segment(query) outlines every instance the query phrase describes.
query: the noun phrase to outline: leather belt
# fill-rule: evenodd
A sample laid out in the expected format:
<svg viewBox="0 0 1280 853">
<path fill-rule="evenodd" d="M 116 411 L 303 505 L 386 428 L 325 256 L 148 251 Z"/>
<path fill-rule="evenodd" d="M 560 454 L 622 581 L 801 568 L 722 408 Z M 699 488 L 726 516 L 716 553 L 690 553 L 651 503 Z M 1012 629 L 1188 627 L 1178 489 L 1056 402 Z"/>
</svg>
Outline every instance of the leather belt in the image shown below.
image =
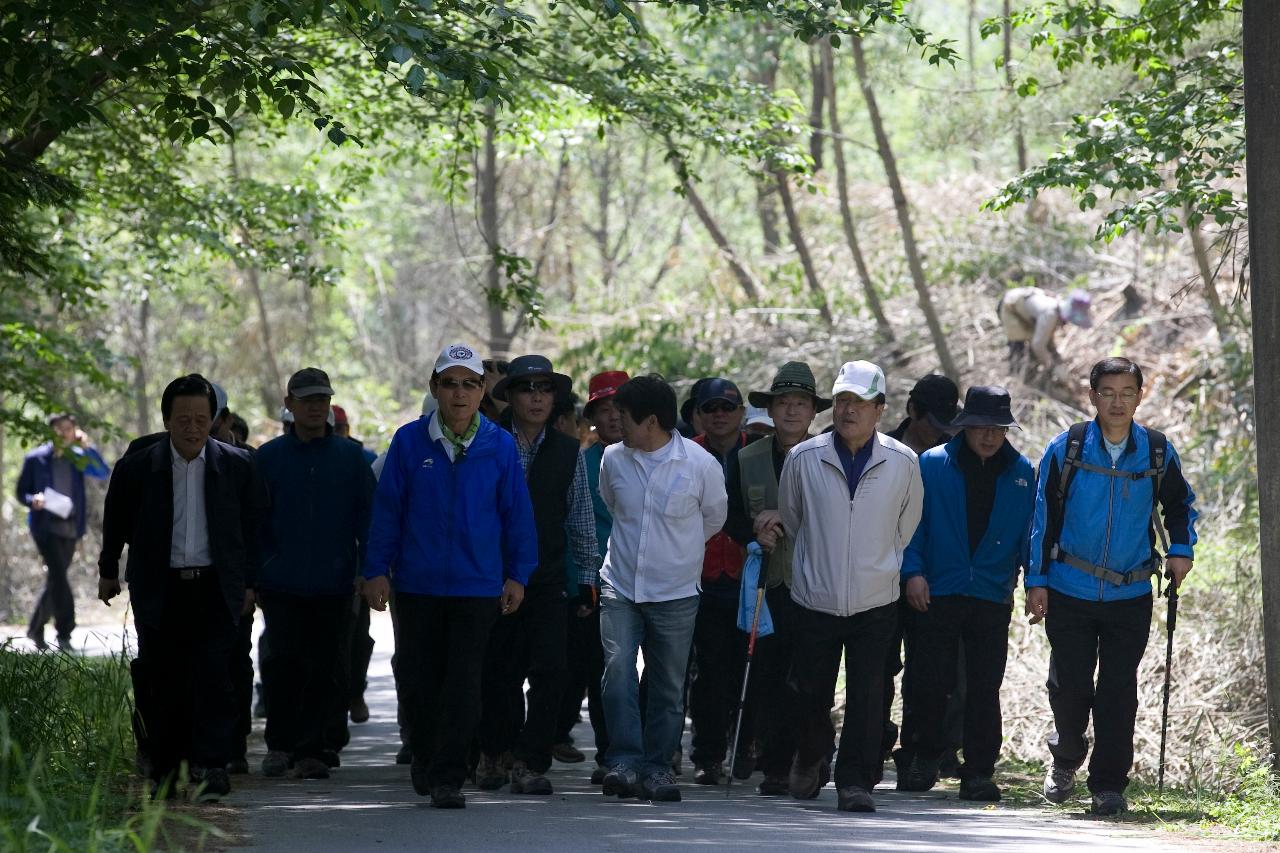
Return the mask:
<svg viewBox="0 0 1280 853">
<path fill-rule="evenodd" d="M 212 576 L 214 571 L 212 566 L 206 566 L 204 567 L 196 567 L 178 568 L 172 569 L 178 579 L 184 581 L 197 580 L 203 577 Z"/>
</svg>

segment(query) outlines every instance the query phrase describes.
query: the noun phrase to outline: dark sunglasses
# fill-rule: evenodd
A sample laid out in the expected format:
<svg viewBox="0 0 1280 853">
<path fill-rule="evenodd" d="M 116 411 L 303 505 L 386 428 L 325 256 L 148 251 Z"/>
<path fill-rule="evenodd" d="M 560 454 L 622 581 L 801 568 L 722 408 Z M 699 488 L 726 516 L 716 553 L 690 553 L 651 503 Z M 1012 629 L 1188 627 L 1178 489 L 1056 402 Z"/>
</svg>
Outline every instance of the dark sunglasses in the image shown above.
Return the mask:
<svg viewBox="0 0 1280 853">
<path fill-rule="evenodd" d="M 442 378 L 437 380 L 438 386 L 451 391 L 462 389 L 470 391 L 480 390 L 483 386 L 483 381 L 478 379 L 467 379 L 459 380 L 451 378 Z"/>
<path fill-rule="evenodd" d="M 699 411 L 704 414 L 727 413 L 731 413 L 738 410 L 739 406 L 727 401 L 719 401 L 715 402 L 709 402 L 699 407 Z"/>
<path fill-rule="evenodd" d="M 553 382 L 547 381 L 540 381 L 538 382 L 520 382 L 511 384 L 511 390 L 517 393 L 533 393 L 552 394 L 555 390 L 555 386 Z"/>
</svg>

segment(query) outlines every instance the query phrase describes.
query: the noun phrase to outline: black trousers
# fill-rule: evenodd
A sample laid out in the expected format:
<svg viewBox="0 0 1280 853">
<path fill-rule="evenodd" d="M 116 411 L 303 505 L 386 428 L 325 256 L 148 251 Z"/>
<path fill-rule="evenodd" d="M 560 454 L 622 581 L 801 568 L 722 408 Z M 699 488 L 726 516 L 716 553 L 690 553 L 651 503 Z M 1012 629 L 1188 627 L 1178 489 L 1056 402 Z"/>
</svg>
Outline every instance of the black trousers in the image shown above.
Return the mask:
<svg viewBox="0 0 1280 853">
<path fill-rule="evenodd" d="M 598 606 L 587 617 L 578 617 L 576 607 L 570 606 L 567 618 L 567 654 L 568 674 L 567 685 L 563 693 L 556 726 L 555 743 L 573 743 L 572 730 L 579 720 L 584 694 L 587 700 L 589 720 L 593 731 L 597 764 L 604 766 L 604 758 L 609 744 L 600 690 L 603 673 L 603 649 L 600 637 L 600 619 Z"/>
<path fill-rule="evenodd" d="M 834 775 L 837 788 L 853 785 L 871 791 L 880 772 L 883 725 L 882 691 L 887 646 L 892 638 L 899 613 L 896 602 L 842 618 L 798 606 L 789 684 L 795 695 L 799 761 L 809 765 L 827 756 L 835 732 L 830 717 L 842 651 L 845 657 L 846 685 L 846 705 Z"/>
<path fill-rule="evenodd" d="M 757 639 L 748 691 L 748 703 L 754 714 L 759 740 L 763 743 L 758 765 L 765 776 L 784 777 L 788 775 L 797 746 L 795 714 L 793 704 L 794 697 L 787 684 L 794 640 L 795 624 L 800 607 L 793 601 L 788 587 L 780 585 L 766 592 L 766 598 L 775 633 Z"/>
<path fill-rule="evenodd" d="M 46 568 L 46 583 L 37 601 L 30 620 L 29 631 L 34 634 L 42 635 L 46 624 L 52 617 L 58 638 L 65 640 L 70 638 L 75 626 L 75 616 L 74 599 L 68 576 L 68 571 L 77 546 L 77 539 L 55 535 L 43 535 L 34 540 Z"/>
<path fill-rule="evenodd" d="M 344 679 L 340 676 L 341 647 L 350 618 L 350 594 L 302 596 L 272 591 L 261 591 L 259 599 L 271 638 L 269 653 L 262 662 L 262 680 L 267 702 L 265 737 L 268 750 L 285 752 L 295 759 L 320 758 L 325 750 L 338 750 L 343 744 L 333 742 L 332 723 L 335 706 L 345 704 Z"/>
<path fill-rule="evenodd" d="M 947 726 L 948 702 L 958 687 L 957 662 L 962 649 L 965 658 L 964 677 L 963 745 L 964 763 L 960 769 L 961 779 L 992 777 L 1002 740 L 1002 723 L 999 694 L 1005 671 L 1011 613 L 1011 605 L 962 596 L 933 596 L 927 611 L 915 614 L 914 655 L 910 661 L 915 723 L 918 728 L 917 754 L 924 760 L 937 761 L 953 742 Z"/>
<path fill-rule="evenodd" d="M 737 603 L 704 597 L 700 601 L 694 631 L 694 673 L 689 690 L 689 712 L 692 724 L 692 742 L 691 759 L 696 766 L 715 764 L 724 761 L 727 755 L 729 739 L 736 724 L 735 713 L 741 691 L 748 635 L 737 627 Z M 744 711 L 743 726 L 739 745 L 751 743 L 754 737 L 752 721 Z"/>
<path fill-rule="evenodd" d="M 479 736 L 481 751 L 495 757 L 509 750 L 536 773 L 545 773 L 552 761 L 551 750 L 556 733 L 561 701 L 568 678 L 567 649 L 566 593 L 562 586 L 527 587 L 523 602 L 515 613 L 499 617 L 493 626 L 484 663 L 482 712 Z M 526 714 L 523 684 L 527 678 L 529 684 Z"/>
<path fill-rule="evenodd" d="M 351 638 L 348 644 L 349 655 L 348 678 L 348 697 L 351 702 L 362 698 L 367 687 L 367 674 L 375 644 L 370 632 L 371 618 L 371 609 L 362 596 L 355 604 L 354 622 L 351 628 Z"/>
<path fill-rule="evenodd" d="M 467 754 L 481 714 L 483 662 L 493 624 L 498 615 L 497 597 L 449 597 L 396 593 L 397 657 L 395 667 L 414 765 L 427 767 L 427 784 L 461 787 L 467 775 Z"/>
<path fill-rule="evenodd" d="M 1081 766 L 1090 750 L 1086 730 L 1092 712 L 1095 743 L 1090 757 L 1088 787 L 1091 792 L 1107 791 L 1124 792 L 1135 752 L 1133 743 L 1137 706 L 1137 670 L 1147 644 L 1153 604 L 1150 594 L 1134 599 L 1110 602 L 1085 601 L 1050 590 L 1046 630 L 1052 651 L 1047 685 L 1056 731 L 1049 739 L 1049 749 L 1056 765 L 1074 768 Z"/>
<path fill-rule="evenodd" d="M 180 581 L 175 574 L 167 583 L 163 616 L 157 624 L 138 623 L 138 656 L 132 667 L 139 724 L 145 737 L 138 747 L 150 757 L 153 781 L 161 781 L 177 771 L 182 760 L 203 768 L 223 768 L 229 762 L 236 717 L 230 671 L 237 626 L 226 606 L 216 575 L 211 573 L 195 580 Z"/>
<path fill-rule="evenodd" d="M 230 669 L 233 686 L 236 716 L 236 723 L 231 751 L 233 758 L 245 758 L 247 751 L 247 739 L 252 730 L 252 716 L 254 672 L 252 653 L 254 616 L 250 614 L 241 616 L 231 660 Z"/>
</svg>

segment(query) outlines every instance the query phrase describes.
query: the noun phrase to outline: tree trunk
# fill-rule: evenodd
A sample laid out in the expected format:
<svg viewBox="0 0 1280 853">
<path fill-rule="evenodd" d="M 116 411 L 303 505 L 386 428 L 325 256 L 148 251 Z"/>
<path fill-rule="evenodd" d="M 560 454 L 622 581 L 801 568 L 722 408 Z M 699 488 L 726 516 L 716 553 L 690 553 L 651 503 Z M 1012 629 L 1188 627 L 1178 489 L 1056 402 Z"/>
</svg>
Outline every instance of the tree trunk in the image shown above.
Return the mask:
<svg viewBox="0 0 1280 853">
<path fill-rule="evenodd" d="M 12 621 L 12 611 L 13 597 L 10 587 L 10 567 L 7 547 L 8 541 L 8 531 L 5 525 L 0 524 L 0 623 L 7 624 Z M 4 476 L 5 470 L 5 431 L 3 422 L 0 422 L 0 495 L 8 494 Z M 0 410 L 4 404 L 4 395 L 0 392 Z"/>
<path fill-rule="evenodd" d="M 750 79 L 771 93 L 775 90 L 780 60 L 779 54 L 781 43 L 774 26 L 768 22 L 763 22 L 753 31 L 753 41 L 757 63 Z M 756 209 L 762 231 L 764 255 L 775 255 L 780 253 L 782 245 L 777 209 L 774 198 L 777 188 L 767 176 L 755 179 Z"/>
<path fill-rule="evenodd" d="M 595 238 L 601 266 L 601 283 L 606 289 L 610 286 L 614 277 L 615 265 L 610 243 L 610 214 L 613 172 L 611 148 L 607 139 L 604 148 L 603 164 L 597 174 L 598 227 L 590 229 Z"/>
<path fill-rule="evenodd" d="M 800 259 L 807 283 L 818 305 L 820 315 L 829 327 L 834 325 L 833 318 L 827 300 L 824 288 L 819 280 L 804 237 L 785 173 L 775 170 L 775 178 L 792 242 Z"/>
<path fill-rule="evenodd" d="M 773 197 L 776 192 L 776 187 L 773 182 L 765 178 L 757 178 L 755 182 L 756 206 L 758 217 L 761 225 L 765 254 L 770 255 L 778 254 L 781 249 L 781 236 L 778 225 L 778 217 Z"/>
<path fill-rule="evenodd" d="M 1003 63 L 1007 87 L 1014 110 L 1013 114 L 1015 150 L 1019 174 L 1027 170 L 1027 156 L 1023 128 L 1014 83 L 1014 74 L 1011 66 L 1012 58 L 1012 47 L 1011 0 L 1003 0 Z"/>
<path fill-rule="evenodd" d="M 810 135 L 809 148 L 815 174 L 823 169 L 823 111 L 824 101 L 827 91 L 825 64 L 822 61 L 817 44 L 810 44 L 809 49 L 809 63 L 811 75 L 811 102 L 809 114 Z M 825 45 L 826 39 L 819 40 Z"/>
<path fill-rule="evenodd" d="M 740 261 L 728 239 L 713 218 L 700 197 L 692 181 L 686 181 L 684 185 L 685 195 L 698 218 L 706 229 L 742 288 L 748 300 L 752 303 L 759 302 L 759 291 L 754 279 Z"/>
<path fill-rule="evenodd" d="M 836 182 L 844 236 L 854 261 L 856 272 L 862 287 L 867 306 L 873 315 L 880 338 L 885 342 L 894 342 L 894 332 L 888 320 L 877 292 L 859 243 L 849 201 L 847 168 L 843 147 L 843 134 L 838 109 L 834 53 L 829 40 L 824 38 L 821 45 L 822 61 L 827 90 L 826 97 L 836 174 Z"/>
<path fill-rule="evenodd" d="M 942 372 L 958 384 L 960 376 L 949 350 L 945 336 L 932 302 L 915 238 L 908 204 L 898 172 L 896 163 L 868 75 L 860 36 L 854 35 L 850 40 L 860 86 L 864 97 L 877 146 L 891 191 L 902 235 L 904 250 L 919 302 L 937 354 Z"/>
<path fill-rule="evenodd" d="M 488 312 L 488 355 L 492 357 L 504 357 L 510 354 L 512 334 L 506 327 L 503 307 L 498 297 L 501 292 L 501 274 L 497 254 L 500 247 L 496 145 L 495 111 L 493 105 L 485 107 L 485 134 L 483 152 L 483 165 L 478 176 L 480 184 L 479 190 L 482 236 L 489 251 L 489 258 L 485 270 L 485 283 Z"/>
<path fill-rule="evenodd" d="M 1280 515 L 1280 376 L 1275 369 L 1280 360 L 1280 243 L 1274 238 L 1280 231 L 1280 53 L 1274 49 L 1280 41 L 1280 20 L 1271 4 L 1258 0 L 1245 0 L 1243 7 L 1246 153 L 1253 330 L 1254 384 L 1258 473 L 1262 587 L 1264 612 L 1264 638 L 1271 752 L 1276 769 L 1280 773 L 1280 527 L 1273 523 Z"/>
<path fill-rule="evenodd" d="M 134 373 L 134 398 L 137 435 L 142 436 L 150 433 L 149 425 L 150 403 L 147 394 L 147 365 L 149 358 L 149 324 L 150 306 L 149 293 L 144 292 L 139 310 L 136 349 L 136 361 Z"/>
<path fill-rule="evenodd" d="M 274 417 L 285 392 L 285 384 L 274 353 L 272 332 L 258 269 L 250 262 L 242 269 L 249 284 L 259 318 L 264 360 L 267 373 L 260 390 L 264 406 L 269 415 Z M 238 181 L 240 174 L 235 141 L 230 139 L 228 146 L 233 184 Z M 237 225 L 241 238 L 247 245 L 251 245 L 250 236 L 242 225 Z"/>
<path fill-rule="evenodd" d="M 1199 225 L 1192 225 L 1189 220 L 1189 207 L 1184 212 L 1184 220 L 1196 263 L 1204 286 L 1204 295 L 1220 340 L 1225 343 L 1230 333 L 1230 320 L 1229 315 L 1218 293 L 1215 280 L 1215 272 L 1209 256 L 1209 249 Z"/>
</svg>

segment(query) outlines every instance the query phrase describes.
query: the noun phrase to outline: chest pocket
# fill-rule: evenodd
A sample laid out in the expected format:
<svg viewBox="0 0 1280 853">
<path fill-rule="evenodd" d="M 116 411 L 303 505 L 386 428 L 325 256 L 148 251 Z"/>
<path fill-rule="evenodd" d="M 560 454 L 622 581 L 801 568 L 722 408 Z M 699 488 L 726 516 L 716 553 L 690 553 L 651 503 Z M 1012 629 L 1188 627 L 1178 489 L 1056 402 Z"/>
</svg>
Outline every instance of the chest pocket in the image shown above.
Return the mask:
<svg viewBox="0 0 1280 853">
<path fill-rule="evenodd" d="M 766 488 L 762 485 L 749 485 L 747 491 L 747 510 L 750 515 L 754 517 L 766 509 Z"/>
<path fill-rule="evenodd" d="M 691 493 L 693 484 L 691 479 L 683 473 L 675 477 L 665 498 L 663 509 L 663 514 L 672 518 L 685 518 L 697 511 L 698 505 L 697 497 Z"/>
</svg>

